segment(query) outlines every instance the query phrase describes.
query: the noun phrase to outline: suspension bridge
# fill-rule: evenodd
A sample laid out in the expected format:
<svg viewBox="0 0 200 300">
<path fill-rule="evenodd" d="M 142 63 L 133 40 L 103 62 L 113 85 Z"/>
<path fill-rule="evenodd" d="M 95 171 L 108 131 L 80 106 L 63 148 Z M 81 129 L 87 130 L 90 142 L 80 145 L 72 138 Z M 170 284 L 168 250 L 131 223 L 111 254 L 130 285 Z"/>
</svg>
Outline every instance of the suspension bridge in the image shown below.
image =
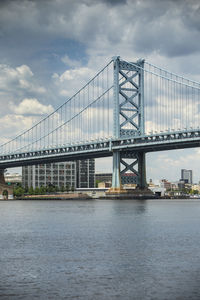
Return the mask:
<svg viewBox="0 0 200 300">
<path fill-rule="evenodd" d="M 0 146 L 0 169 L 43 163 L 113 156 L 113 167 L 112 190 L 117 191 L 121 189 L 121 184 L 130 183 L 136 183 L 140 189 L 146 188 L 146 175 L 145 154 L 149 152 L 194 147 L 200 147 L 200 119 L 199 115 L 200 101 L 200 83 L 190 80 L 149 63 L 141 59 L 134 62 L 129 62 L 114 56 L 111 61 L 93 78 L 80 90 L 52 113 L 21 134 Z M 133 173 L 134 176 L 123 176 L 127 173 Z"/>
</svg>

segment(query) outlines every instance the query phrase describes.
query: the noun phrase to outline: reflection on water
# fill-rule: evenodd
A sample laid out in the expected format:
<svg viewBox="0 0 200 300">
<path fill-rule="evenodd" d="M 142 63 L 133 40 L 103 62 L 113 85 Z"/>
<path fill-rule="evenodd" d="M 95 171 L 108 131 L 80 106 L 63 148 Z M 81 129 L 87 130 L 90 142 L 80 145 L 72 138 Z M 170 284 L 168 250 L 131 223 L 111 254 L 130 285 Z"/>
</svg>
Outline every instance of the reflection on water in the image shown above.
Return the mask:
<svg viewBox="0 0 200 300">
<path fill-rule="evenodd" d="M 200 205 L 200 200 L 149 200 L 143 201 L 105 200 L 93 201 L 20 201 L 0 202 L 0 299 L 138 299 L 200 299 Z"/>
</svg>

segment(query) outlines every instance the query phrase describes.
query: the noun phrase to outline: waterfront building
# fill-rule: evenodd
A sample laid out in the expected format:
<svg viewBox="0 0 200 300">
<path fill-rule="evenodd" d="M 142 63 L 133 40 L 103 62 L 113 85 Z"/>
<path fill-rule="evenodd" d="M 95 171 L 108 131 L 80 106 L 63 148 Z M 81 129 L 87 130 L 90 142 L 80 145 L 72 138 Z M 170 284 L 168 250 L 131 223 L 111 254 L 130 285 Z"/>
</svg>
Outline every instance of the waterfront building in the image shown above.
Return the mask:
<svg viewBox="0 0 200 300">
<path fill-rule="evenodd" d="M 109 182 L 99 182 L 98 184 L 98 188 L 110 188 L 111 187 L 111 183 Z"/>
<path fill-rule="evenodd" d="M 18 173 L 6 173 L 4 174 L 5 182 L 9 185 L 21 184 L 22 182 L 22 175 Z"/>
<path fill-rule="evenodd" d="M 185 181 L 183 180 L 179 180 L 178 185 L 178 189 L 181 191 L 185 190 Z"/>
<path fill-rule="evenodd" d="M 94 188 L 95 186 L 95 159 L 88 159 L 84 160 L 80 160 L 76 161 L 76 187 L 79 188 Z"/>
<path fill-rule="evenodd" d="M 163 179 L 160 181 L 160 187 L 166 189 L 167 190 L 171 190 L 171 182 L 167 181 L 169 180 Z"/>
<path fill-rule="evenodd" d="M 192 190 L 194 190 L 198 191 L 199 194 L 200 192 L 200 185 L 198 184 L 193 184 L 192 186 Z"/>
<path fill-rule="evenodd" d="M 95 176 L 95 181 L 100 182 L 98 183 L 102 182 L 107 183 L 111 183 L 112 181 L 112 173 L 96 173 Z"/>
<path fill-rule="evenodd" d="M 22 185 L 29 188 L 32 187 L 34 188 L 44 186 L 48 186 L 52 185 L 60 188 L 65 187 L 79 188 L 84 187 L 88 188 L 90 187 L 94 187 L 95 162 L 94 159 L 87 159 L 89 160 L 84 160 L 73 162 L 52 163 L 29 166 L 22 166 Z"/>
<path fill-rule="evenodd" d="M 185 183 L 192 184 L 193 182 L 193 177 L 192 170 L 181 169 L 181 181 L 184 181 Z"/>
<path fill-rule="evenodd" d="M 166 192 L 166 188 L 162 187 L 154 186 L 155 187 L 151 186 L 149 187 L 148 187 L 155 195 L 160 197 L 161 195 L 163 197 L 164 196 Z"/>
<path fill-rule="evenodd" d="M 105 186 L 111 186 L 112 180 L 112 173 L 96 173 L 95 176 L 95 180 L 98 184 L 101 183 L 105 183 Z M 135 176 L 137 175 L 131 172 L 128 172 L 121 175 L 121 180 L 123 185 L 127 187 L 136 187 L 136 184 L 132 182 L 134 182 L 133 178 L 137 177 Z M 101 187 L 103 186 L 101 185 L 100 185 Z M 125 182 L 127 183 L 124 183 Z"/>
</svg>

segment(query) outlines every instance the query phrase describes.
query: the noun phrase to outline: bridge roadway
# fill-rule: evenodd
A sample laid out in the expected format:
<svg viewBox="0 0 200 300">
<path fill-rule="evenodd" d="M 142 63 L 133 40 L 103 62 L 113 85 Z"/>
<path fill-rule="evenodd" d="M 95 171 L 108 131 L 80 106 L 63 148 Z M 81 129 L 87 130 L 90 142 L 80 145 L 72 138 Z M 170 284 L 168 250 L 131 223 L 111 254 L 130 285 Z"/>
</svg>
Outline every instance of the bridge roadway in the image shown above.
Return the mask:
<svg viewBox="0 0 200 300">
<path fill-rule="evenodd" d="M 141 136 L 129 137 L 117 139 L 97 140 L 82 144 L 76 144 L 43 149 L 35 151 L 21 152 L 20 153 L 8 154 L 0 156 L 0 169 L 3 169 L 13 167 L 17 167 L 25 165 L 41 164 L 55 162 L 68 161 L 92 158 L 107 157 L 113 155 L 113 151 L 118 150 L 125 152 L 149 152 L 169 150 L 188 148 L 199 147 L 200 145 L 200 128 L 182 131 L 166 132 Z"/>
</svg>

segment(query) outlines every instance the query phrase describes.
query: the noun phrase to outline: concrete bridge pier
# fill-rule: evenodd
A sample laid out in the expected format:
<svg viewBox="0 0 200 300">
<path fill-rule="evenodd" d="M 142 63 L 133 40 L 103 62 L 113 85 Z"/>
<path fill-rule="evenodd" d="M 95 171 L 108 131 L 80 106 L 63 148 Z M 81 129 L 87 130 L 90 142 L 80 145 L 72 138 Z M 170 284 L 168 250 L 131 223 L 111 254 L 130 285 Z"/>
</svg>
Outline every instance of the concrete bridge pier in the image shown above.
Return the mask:
<svg viewBox="0 0 200 300">
<path fill-rule="evenodd" d="M 113 164 L 112 181 L 112 186 L 109 190 L 108 193 L 111 194 L 121 194 L 126 192 L 123 188 L 121 182 L 120 165 L 121 159 L 120 155 L 120 151 L 114 151 L 113 154 Z"/>
<path fill-rule="evenodd" d="M 5 185 L 6 184 L 5 181 L 4 174 L 5 170 L 4 169 L 0 169 L 0 185 Z"/>
<path fill-rule="evenodd" d="M 5 170 L 4 169 L 0 169 L 0 200 L 4 200 L 13 199 L 13 188 L 7 185 L 5 181 L 4 174 Z"/>
<path fill-rule="evenodd" d="M 143 152 L 138 152 L 138 178 L 137 189 L 139 189 L 143 190 L 147 188 L 146 175 L 146 160 L 145 153 Z"/>
</svg>

